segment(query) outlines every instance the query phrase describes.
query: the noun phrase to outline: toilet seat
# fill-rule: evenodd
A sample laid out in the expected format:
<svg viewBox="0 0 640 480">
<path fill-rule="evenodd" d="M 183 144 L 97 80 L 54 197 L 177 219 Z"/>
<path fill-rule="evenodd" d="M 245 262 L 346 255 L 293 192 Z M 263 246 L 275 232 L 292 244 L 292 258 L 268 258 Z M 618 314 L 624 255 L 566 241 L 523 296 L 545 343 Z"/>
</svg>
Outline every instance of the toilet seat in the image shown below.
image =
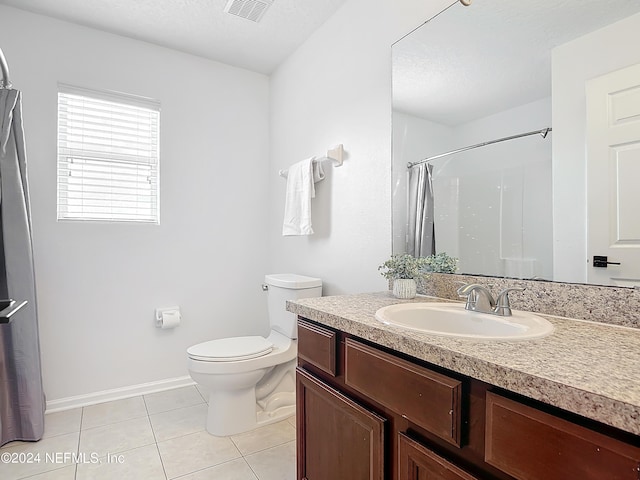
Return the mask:
<svg viewBox="0 0 640 480">
<path fill-rule="evenodd" d="M 194 360 L 212 362 L 230 362 L 251 359 L 261 357 L 270 353 L 273 349 L 273 343 L 261 336 L 243 336 L 239 337 L 224 338 L 201 343 L 188 348 L 187 352 L 189 357 Z"/>
</svg>

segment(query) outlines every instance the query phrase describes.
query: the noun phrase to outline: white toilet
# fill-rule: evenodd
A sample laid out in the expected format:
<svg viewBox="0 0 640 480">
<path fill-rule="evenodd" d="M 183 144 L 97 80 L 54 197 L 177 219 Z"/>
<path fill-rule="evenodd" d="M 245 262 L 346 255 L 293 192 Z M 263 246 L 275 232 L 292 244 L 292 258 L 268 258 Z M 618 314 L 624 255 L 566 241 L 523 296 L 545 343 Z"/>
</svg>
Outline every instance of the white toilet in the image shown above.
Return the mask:
<svg viewBox="0 0 640 480">
<path fill-rule="evenodd" d="M 225 338 L 201 343 L 188 348 L 188 369 L 192 379 L 209 392 L 209 403 L 206 428 L 209 433 L 218 436 L 225 436 L 239 433 L 286 418 L 295 412 L 295 369 L 297 353 L 297 316 L 285 310 L 287 300 L 322 296 L 322 279 L 292 274 L 265 275 L 264 289 L 268 291 L 268 309 L 271 331 L 268 337 L 250 336 Z"/>
</svg>

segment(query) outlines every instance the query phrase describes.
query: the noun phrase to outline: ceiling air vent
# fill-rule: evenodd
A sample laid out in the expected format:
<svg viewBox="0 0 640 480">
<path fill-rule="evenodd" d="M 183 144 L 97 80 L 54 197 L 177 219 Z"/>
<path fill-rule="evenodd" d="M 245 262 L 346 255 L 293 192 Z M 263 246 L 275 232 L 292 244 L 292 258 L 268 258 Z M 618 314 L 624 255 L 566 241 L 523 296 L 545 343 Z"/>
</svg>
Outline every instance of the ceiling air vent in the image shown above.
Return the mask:
<svg viewBox="0 0 640 480">
<path fill-rule="evenodd" d="M 265 13 L 269 6 L 271 6 L 274 0 L 229 0 L 226 5 L 224 11 L 230 14 L 238 16 L 255 22 L 259 22 Z"/>
</svg>

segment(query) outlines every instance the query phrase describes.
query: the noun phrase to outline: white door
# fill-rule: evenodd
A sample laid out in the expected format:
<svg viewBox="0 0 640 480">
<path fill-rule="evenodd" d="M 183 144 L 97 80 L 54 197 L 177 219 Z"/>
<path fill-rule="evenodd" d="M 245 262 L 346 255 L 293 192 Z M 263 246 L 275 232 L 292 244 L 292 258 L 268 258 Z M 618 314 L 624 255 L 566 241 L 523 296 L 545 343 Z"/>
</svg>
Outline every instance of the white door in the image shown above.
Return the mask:
<svg viewBox="0 0 640 480">
<path fill-rule="evenodd" d="M 587 119 L 587 224 L 588 283 L 627 286 L 640 286 L 640 63 L 588 81 L 586 87 Z M 594 256 L 606 256 L 609 262 L 616 262 L 605 267 L 594 267 Z"/>
</svg>

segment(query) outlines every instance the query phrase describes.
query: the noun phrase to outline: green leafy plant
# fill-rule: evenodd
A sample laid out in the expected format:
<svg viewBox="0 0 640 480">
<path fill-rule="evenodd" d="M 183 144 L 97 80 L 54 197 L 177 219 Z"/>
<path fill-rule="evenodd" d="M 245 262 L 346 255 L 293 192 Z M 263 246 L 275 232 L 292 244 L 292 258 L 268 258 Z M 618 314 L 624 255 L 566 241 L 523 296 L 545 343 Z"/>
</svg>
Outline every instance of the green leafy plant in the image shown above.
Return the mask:
<svg viewBox="0 0 640 480">
<path fill-rule="evenodd" d="M 458 268 L 458 258 L 449 256 L 446 252 L 442 252 L 435 255 L 424 257 L 425 261 L 425 266 L 427 271 L 437 273 L 455 273 Z"/>
<path fill-rule="evenodd" d="M 426 267 L 426 257 L 415 257 L 409 254 L 397 254 L 390 256 L 392 257 L 377 268 L 381 271 L 381 275 L 387 279 L 391 280 L 396 279 L 414 279 L 426 276 L 425 267 Z"/>
</svg>

